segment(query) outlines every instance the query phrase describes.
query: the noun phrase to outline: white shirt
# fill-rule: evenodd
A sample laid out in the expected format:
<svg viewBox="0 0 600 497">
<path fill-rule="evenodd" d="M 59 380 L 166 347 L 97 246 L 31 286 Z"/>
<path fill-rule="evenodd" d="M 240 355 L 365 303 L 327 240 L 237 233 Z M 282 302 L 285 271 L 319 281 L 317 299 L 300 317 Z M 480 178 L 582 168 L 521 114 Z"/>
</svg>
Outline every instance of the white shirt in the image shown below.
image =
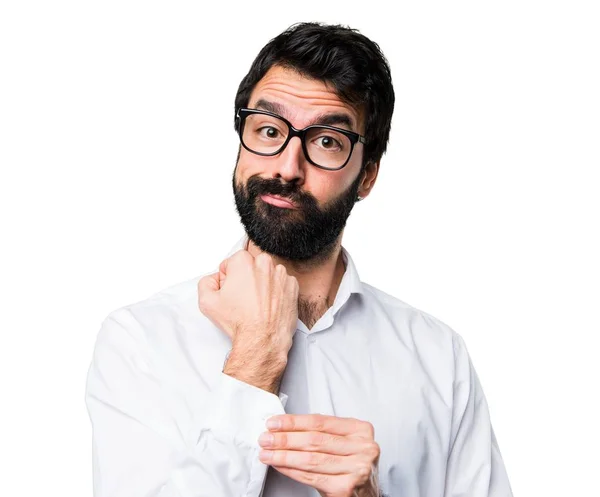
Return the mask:
<svg viewBox="0 0 600 497">
<path fill-rule="evenodd" d="M 310 330 L 299 319 L 278 396 L 233 378 L 221 372 L 231 341 L 198 310 L 197 286 L 199 276 L 169 287 L 142 301 L 112 311 L 101 324 L 87 378 L 85 399 L 93 430 L 93 473 L 94 497 L 319 497 L 318 491 L 286 477 L 259 461 L 258 436 L 266 430 L 265 420 L 272 415 L 318 413 L 370 421 L 374 426 L 376 442 L 380 445 L 379 478 L 382 491 L 389 497 L 503 497 L 513 495 L 490 421 L 486 399 L 462 338 L 441 321 L 361 281 L 349 253 L 342 249 L 346 269 L 333 305 Z M 229 255 L 248 245 L 245 235 Z"/>
</svg>

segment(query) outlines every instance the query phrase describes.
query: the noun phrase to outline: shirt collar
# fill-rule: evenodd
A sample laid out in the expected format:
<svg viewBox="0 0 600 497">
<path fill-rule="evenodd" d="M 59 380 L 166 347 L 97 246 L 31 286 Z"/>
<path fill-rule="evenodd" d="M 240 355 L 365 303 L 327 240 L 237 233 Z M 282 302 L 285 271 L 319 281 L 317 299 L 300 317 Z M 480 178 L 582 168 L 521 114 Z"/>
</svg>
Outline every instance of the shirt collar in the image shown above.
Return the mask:
<svg viewBox="0 0 600 497">
<path fill-rule="evenodd" d="M 305 334 L 309 334 L 327 329 L 333 324 L 335 315 L 349 300 L 353 293 L 364 293 L 364 289 L 353 261 L 346 249 L 342 245 L 342 257 L 346 268 L 339 287 L 333 304 L 315 324 L 310 330 L 306 326 L 300 319 L 298 319 L 297 330 Z M 247 249 L 249 240 L 247 234 L 245 234 L 232 248 L 227 257 L 229 257 L 241 249 Z"/>
<path fill-rule="evenodd" d="M 346 268 L 333 306 L 335 313 L 352 293 L 363 293 L 363 289 L 362 284 L 354 263 L 348 251 L 342 246 L 342 256 Z M 226 258 L 228 258 L 241 249 L 247 249 L 249 240 L 247 234 L 244 234 L 232 248 Z M 338 301 L 340 301 L 339 305 L 337 306 Z"/>
</svg>

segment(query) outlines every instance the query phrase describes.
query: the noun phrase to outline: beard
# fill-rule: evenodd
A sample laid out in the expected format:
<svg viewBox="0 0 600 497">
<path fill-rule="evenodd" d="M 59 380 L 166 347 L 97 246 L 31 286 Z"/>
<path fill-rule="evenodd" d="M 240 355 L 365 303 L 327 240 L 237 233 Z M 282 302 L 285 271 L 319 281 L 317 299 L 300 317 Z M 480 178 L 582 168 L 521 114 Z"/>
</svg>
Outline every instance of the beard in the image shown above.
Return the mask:
<svg viewBox="0 0 600 497">
<path fill-rule="evenodd" d="M 313 195 L 300 189 L 296 183 L 284 183 L 276 179 L 267 179 L 256 176 L 249 178 L 246 185 L 237 184 L 234 170 L 233 179 L 233 190 L 237 210 L 249 239 L 262 250 L 274 256 L 293 261 L 320 261 L 326 259 L 332 252 L 356 201 L 362 173 L 357 178 L 347 190 L 321 208 Z M 264 202 L 260 195 L 276 195 L 292 201 L 297 209 L 283 208 Z"/>
</svg>

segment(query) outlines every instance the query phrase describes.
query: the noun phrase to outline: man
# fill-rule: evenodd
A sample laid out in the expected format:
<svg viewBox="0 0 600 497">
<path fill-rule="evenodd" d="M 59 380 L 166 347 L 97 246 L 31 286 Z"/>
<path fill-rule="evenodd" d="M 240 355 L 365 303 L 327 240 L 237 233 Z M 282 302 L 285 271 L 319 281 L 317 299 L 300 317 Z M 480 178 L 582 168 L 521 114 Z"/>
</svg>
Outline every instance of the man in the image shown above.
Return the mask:
<svg viewBox="0 0 600 497">
<path fill-rule="evenodd" d="M 146 300 L 113 311 L 102 324 L 88 376 L 86 400 L 93 427 L 94 496 L 99 497 L 285 496 L 374 497 L 510 496 L 511 490 L 491 424 L 484 395 L 461 336 L 436 319 L 362 282 L 349 254 L 341 245 L 344 226 L 355 202 L 371 194 L 388 139 L 394 102 L 389 66 L 377 45 L 353 29 L 305 22 L 295 25 L 265 45 L 237 90 L 234 125 L 241 143 L 233 178 L 234 199 L 246 233 L 215 272 L 173 286 Z"/>
</svg>

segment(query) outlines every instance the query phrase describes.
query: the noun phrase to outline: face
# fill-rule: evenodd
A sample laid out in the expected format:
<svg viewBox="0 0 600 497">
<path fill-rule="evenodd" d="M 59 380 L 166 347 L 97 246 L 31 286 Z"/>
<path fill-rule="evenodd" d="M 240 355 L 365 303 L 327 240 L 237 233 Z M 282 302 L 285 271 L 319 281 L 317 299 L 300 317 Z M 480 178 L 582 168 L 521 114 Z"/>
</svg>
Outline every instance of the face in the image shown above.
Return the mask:
<svg viewBox="0 0 600 497">
<path fill-rule="evenodd" d="M 237 210 L 250 240 L 264 251 L 285 259 L 299 261 L 324 258 L 334 249 L 359 192 L 364 198 L 372 186 L 374 177 L 361 173 L 363 144 L 357 143 L 346 166 L 339 170 L 324 170 L 314 166 L 306 159 L 299 137 L 293 137 L 283 151 L 275 156 L 259 156 L 241 147 L 233 178 L 233 186 Z M 363 119 L 359 112 L 344 102 L 323 82 L 303 77 L 294 71 L 275 66 L 258 83 L 251 95 L 248 107 L 271 111 L 287 119 L 296 128 L 301 129 L 312 124 L 328 124 L 364 135 Z M 333 122 L 332 115 L 338 115 Z"/>
</svg>

